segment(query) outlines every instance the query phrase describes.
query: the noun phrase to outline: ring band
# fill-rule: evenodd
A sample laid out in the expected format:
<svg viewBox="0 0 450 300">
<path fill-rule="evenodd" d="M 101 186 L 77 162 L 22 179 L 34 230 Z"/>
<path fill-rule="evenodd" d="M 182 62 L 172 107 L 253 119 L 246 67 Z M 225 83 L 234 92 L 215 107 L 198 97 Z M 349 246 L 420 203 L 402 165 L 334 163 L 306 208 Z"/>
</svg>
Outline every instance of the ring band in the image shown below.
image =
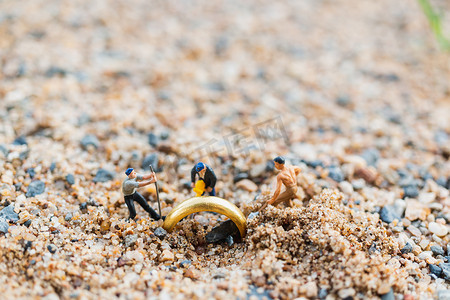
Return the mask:
<svg viewBox="0 0 450 300">
<path fill-rule="evenodd" d="M 163 228 L 170 233 L 178 222 L 185 217 L 193 213 L 205 211 L 215 212 L 226 216 L 232 220 L 235 223 L 239 230 L 242 238 L 246 235 L 246 219 L 244 215 L 238 207 L 232 203 L 224 199 L 213 196 L 203 196 L 201 197 L 194 197 L 187 200 L 175 207 L 167 216 L 163 224 Z"/>
</svg>

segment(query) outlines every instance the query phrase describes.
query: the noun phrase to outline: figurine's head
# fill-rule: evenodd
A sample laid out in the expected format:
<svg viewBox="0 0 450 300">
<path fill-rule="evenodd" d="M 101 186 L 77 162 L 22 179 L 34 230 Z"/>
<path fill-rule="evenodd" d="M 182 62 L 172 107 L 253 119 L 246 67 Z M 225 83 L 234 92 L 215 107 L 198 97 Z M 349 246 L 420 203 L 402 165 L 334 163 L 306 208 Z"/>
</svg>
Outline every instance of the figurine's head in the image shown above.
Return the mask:
<svg viewBox="0 0 450 300">
<path fill-rule="evenodd" d="M 275 168 L 279 170 L 283 169 L 285 164 L 285 159 L 281 156 L 276 157 L 274 160 L 273 159 L 275 166 Z"/>
<path fill-rule="evenodd" d="M 128 177 L 132 179 L 136 177 L 136 173 L 133 168 L 128 168 L 125 172 L 125 173 Z"/>
<path fill-rule="evenodd" d="M 201 177 L 205 177 L 204 176 L 206 172 L 206 165 L 202 162 L 198 162 L 200 163 L 197 163 L 196 167 L 196 171 L 198 172 Z"/>
</svg>

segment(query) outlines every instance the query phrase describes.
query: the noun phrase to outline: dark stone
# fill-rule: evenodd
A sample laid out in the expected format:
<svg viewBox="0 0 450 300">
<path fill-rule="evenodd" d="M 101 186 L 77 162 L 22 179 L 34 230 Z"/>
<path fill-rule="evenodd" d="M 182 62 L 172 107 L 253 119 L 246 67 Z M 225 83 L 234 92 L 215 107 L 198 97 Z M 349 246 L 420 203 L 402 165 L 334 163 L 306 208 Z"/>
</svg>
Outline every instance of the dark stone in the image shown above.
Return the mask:
<svg viewBox="0 0 450 300">
<path fill-rule="evenodd" d="M 325 299 L 327 297 L 328 293 L 327 289 L 323 288 L 321 288 L 318 293 L 319 300 L 320 299 Z"/>
<path fill-rule="evenodd" d="M 332 179 L 337 182 L 340 182 L 344 180 L 344 176 L 340 168 L 336 166 L 331 166 L 327 169 L 329 169 L 329 173 L 328 176 Z"/>
<path fill-rule="evenodd" d="M 435 182 L 439 185 L 445 188 L 447 188 L 447 179 L 445 177 L 441 176 L 442 177 L 437 178 Z"/>
<path fill-rule="evenodd" d="M 86 150 L 87 150 L 89 146 L 93 146 L 96 150 L 98 148 L 100 144 L 98 138 L 94 135 L 85 135 L 80 142 L 83 149 Z"/>
<path fill-rule="evenodd" d="M 19 136 L 21 137 L 18 137 L 14 140 L 12 144 L 15 145 L 27 145 L 27 142 L 24 136 Z"/>
<path fill-rule="evenodd" d="M 93 178 L 93 182 L 97 183 L 98 182 L 106 182 L 111 180 L 115 177 L 115 173 L 109 171 L 104 169 L 99 169 L 94 179 Z"/>
<path fill-rule="evenodd" d="M 57 250 L 57 248 L 54 244 L 50 244 L 47 246 L 47 250 L 48 249 L 50 253 L 54 254 Z"/>
<path fill-rule="evenodd" d="M 228 246 L 232 247 L 231 246 L 235 243 L 234 242 L 233 238 L 230 234 L 226 239 Z"/>
<path fill-rule="evenodd" d="M 67 174 L 65 178 L 68 184 L 69 183 L 71 185 L 75 184 L 75 179 L 73 174 Z"/>
<path fill-rule="evenodd" d="M 275 165 L 273 160 L 269 160 L 270 161 L 267 161 L 265 170 L 267 171 L 265 172 L 271 172 L 275 170 Z"/>
<path fill-rule="evenodd" d="M 15 184 L 14 183 L 15 191 L 19 191 L 21 188 L 23 184 L 21 183 L 23 182 L 19 182 Z"/>
<path fill-rule="evenodd" d="M 191 260 L 184 260 L 180 262 L 180 267 L 182 268 L 186 268 L 190 266 L 191 264 Z"/>
<path fill-rule="evenodd" d="M 134 235 L 127 235 L 124 239 L 124 244 L 126 248 L 130 247 L 134 245 L 135 245 L 136 242 L 138 238 L 138 235 L 136 234 L 132 234 Z"/>
<path fill-rule="evenodd" d="M 239 173 L 235 176 L 234 175 L 233 182 L 235 183 L 239 182 L 241 180 L 250 178 L 248 174 L 244 172 L 241 172 Z"/>
<path fill-rule="evenodd" d="M 443 277 L 444 278 L 448 281 L 450 281 L 450 263 L 440 263 L 439 267 L 442 269 Z"/>
<path fill-rule="evenodd" d="M 51 173 L 52 172 L 54 171 L 56 167 L 56 163 L 54 162 L 52 162 L 49 169 Z"/>
<path fill-rule="evenodd" d="M 191 188 L 191 181 L 185 180 L 184 182 L 183 180 L 182 187 L 183 189 L 187 189 L 190 190 Z"/>
<path fill-rule="evenodd" d="M 375 241 L 374 243 L 372 243 L 368 251 L 370 255 L 375 254 L 373 253 L 378 253 L 379 251 L 376 246 L 376 245 Z"/>
<path fill-rule="evenodd" d="M 402 189 L 404 189 L 404 193 L 403 198 L 407 198 L 406 197 L 410 198 L 414 198 L 418 197 L 419 193 L 417 186 L 411 185 L 407 186 L 406 186 Z"/>
<path fill-rule="evenodd" d="M 29 174 L 30 178 L 34 178 L 34 177 L 36 174 L 34 168 L 30 168 L 27 170 L 27 174 Z"/>
<path fill-rule="evenodd" d="M 62 76 L 62 77 L 66 75 L 67 73 L 68 72 L 64 69 L 56 66 L 52 66 L 45 72 L 45 76 L 50 78 L 51 77 L 58 76 Z"/>
<path fill-rule="evenodd" d="M 387 205 L 383 207 L 380 212 L 380 216 L 381 220 L 387 223 L 390 223 L 394 221 L 394 219 L 396 219 L 400 220 L 401 218 L 402 217 L 398 216 L 396 212 L 395 207 L 390 205 Z"/>
<path fill-rule="evenodd" d="M 442 269 L 438 266 L 430 264 L 429 265 L 430 272 L 438 277 L 440 277 L 442 273 Z"/>
<path fill-rule="evenodd" d="M 67 213 L 65 216 L 65 221 L 68 222 L 72 220 L 73 216 L 71 213 Z M 81 205 L 80 208 L 81 210 Z M 87 205 L 86 206 L 87 208 Z"/>
<path fill-rule="evenodd" d="M 27 190 L 26 197 L 33 197 L 40 194 L 44 193 L 45 189 L 45 183 L 41 181 L 37 180 L 30 183 Z"/>
<path fill-rule="evenodd" d="M 17 222 L 19 219 L 19 215 L 15 212 L 14 211 L 14 206 L 15 205 L 11 204 L 1 210 L 0 213 L 0 218 L 2 218 L 6 220 L 6 221 Z"/>
<path fill-rule="evenodd" d="M 411 252 L 412 252 L 412 250 L 413 248 L 411 244 L 407 242 L 405 246 L 401 249 L 401 253 L 403 254 L 407 254 Z"/>
<path fill-rule="evenodd" d="M 445 254 L 445 253 L 442 247 L 437 245 L 434 245 L 430 247 L 430 249 L 436 257 L 438 255 L 444 256 Z"/>
<path fill-rule="evenodd" d="M 319 166 L 323 168 L 324 166 L 323 162 L 320 160 L 314 160 L 312 161 L 305 161 L 305 162 L 309 167 L 314 168 L 319 167 Z"/>
<path fill-rule="evenodd" d="M 380 157 L 380 153 L 377 149 L 373 148 L 369 148 L 371 149 L 366 149 L 361 155 L 367 163 L 368 165 L 375 166 L 377 162 Z"/>
<path fill-rule="evenodd" d="M 223 222 L 219 225 L 213 228 L 205 237 L 207 243 L 216 243 L 220 242 L 224 240 L 229 236 L 240 236 L 239 228 L 235 225 L 233 221 L 229 220 Z"/>
<path fill-rule="evenodd" d="M 393 289 L 391 288 L 389 292 L 385 294 L 381 295 L 381 300 L 395 300 Z"/>
<path fill-rule="evenodd" d="M 155 172 L 158 172 L 163 171 L 158 168 L 159 160 L 159 158 L 158 153 L 154 152 L 156 153 L 152 153 L 144 157 L 142 164 L 142 169 L 146 170 L 150 170 L 150 165 L 152 166 Z"/>
<path fill-rule="evenodd" d="M 159 140 L 158 136 L 157 136 L 153 133 L 149 133 L 148 136 L 148 142 L 152 147 L 156 148 L 159 142 Z"/>
<path fill-rule="evenodd" d="M 339 106 L 343 107 L 347 107 L 351 102 L 351 100 L 349 96 L 346 95 L 342 95 L 336 98 L 336 102 Z"/>
<path fill-rule="evenodd" d="M 80 210 L 86 210 L 87 208 L 87 204 L 88 206 L 87 202 L 84 202 L 80 204 Z"/>
<path fill-rule="evenodd" d="M 155 237 L 156 235 L 159 239 L 163 240 L 167 234 L 167 231 L 164 229 L 160 227 L 159 227 L 154 231 Z"/>
<path fill-rule="evenodd" d="M 31 225 L 32 221 L 33 220 L 26 220 L 28 221 L 24 222 L 24 226 L 29 227 Z"/>
<path fill-rule="evenodd" d="M 1 220 L 0 221 L 0 232 L 4 233 L 5 235 L 8 232 L 9 226 L 8 222 Z"/>
<path fill-rule="evenodd" d="M 167 140 L 170 136 L 170 131 L 168 130 L 163 130 L 160 134 L 159 139 L 163 140 Z"/>
</svg>

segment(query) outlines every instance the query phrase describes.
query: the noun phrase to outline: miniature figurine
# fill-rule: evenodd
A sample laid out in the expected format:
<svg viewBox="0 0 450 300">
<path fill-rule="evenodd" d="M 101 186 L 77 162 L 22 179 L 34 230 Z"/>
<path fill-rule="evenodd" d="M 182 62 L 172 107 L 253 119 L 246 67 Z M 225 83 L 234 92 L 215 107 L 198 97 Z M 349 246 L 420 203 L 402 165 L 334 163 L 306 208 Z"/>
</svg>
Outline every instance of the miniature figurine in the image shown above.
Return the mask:
<svg viewBox="0 0 450 300">
<path fill-rule="evenodd" d="M 148 185 L 157 181 L 156 174 L 153 172 L 147 175 L 141 175 L 136 173 L 133 168 L 129 168 L 124 172 L 128 177 L 123 181 L 122 185 L 122 189 L 124 196 L 125 202 L 128 208 L 130 214 L 128 219 L 134 219 L 136 216 L 136 212 L 134 204 L 134 201 L 138 202 L 143 209 L 148 212 L 153 219 L 158 220 L 162 217 L 154 210 L 149 206 L 145 199 L 140 193 L 136 192 L 136 188 L 142 187 Z M 142 181 L 147 179 L 148 181 Z M 141 181 L 143 182 L 137 182 Z"/>
<path fill-rule="evenodd" d="M 215 196 L 215 186 L 217 179 L 215 174 L 211 167 L 202 162 L 198 162 L 192 169 L 191 174 L 191 184 L 192 188 L 196 188 L 195 181 L 196 174 L 198 174 L 201 181 L 202 180 L 203 181 L 205 185 L 204 189 L 205 191 L 200 195 L 204 195 L 206 191 L 208 192 L 210 196 Z"/>
<path fill-rule="evenodd" d="M 275 168 L 281 172 L 277 176 L 277 182 L 276 189 L 271 199 L 266 202 L 258 211 L 258 212 L 262 210 L 269 204 L 276 206 L 283 202 L 290 207 L 292 207 L 292 203 L 291 200 L 297 198 L 297 187 L 296 176 L 300 173 L 301 169 L 296 166 L 286 166 L 284 157 L 279 156 L 274 159 Z M 286 188 L 286 190 L 280 194 L 282 183 Z"/>
</svg>

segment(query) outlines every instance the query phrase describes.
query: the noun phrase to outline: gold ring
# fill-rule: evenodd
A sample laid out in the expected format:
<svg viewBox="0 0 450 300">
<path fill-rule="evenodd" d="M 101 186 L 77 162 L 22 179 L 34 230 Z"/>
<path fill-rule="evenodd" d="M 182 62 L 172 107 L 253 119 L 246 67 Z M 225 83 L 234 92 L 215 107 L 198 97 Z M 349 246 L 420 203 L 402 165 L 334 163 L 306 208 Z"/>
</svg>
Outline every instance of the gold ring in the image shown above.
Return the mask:
<svg viewBox="0 0 450 300">
<path fill-rule="evenodd" d="M 204 196 L 202 197 L 194 197 L 187 200 L 175 207 L 167 216 L 163 224 L 163 228 L 170 233 L 178 222 L 185 217 L 193 213 L 205 211 L 215 212 L 226 216 L 232 220 L 239 229 L 242 239 L 245 235 L 246 231 L 246 219 L 244 215 L 238 207 L 232 203 L 222 198 L 211 196 Z"/>
</svg>

